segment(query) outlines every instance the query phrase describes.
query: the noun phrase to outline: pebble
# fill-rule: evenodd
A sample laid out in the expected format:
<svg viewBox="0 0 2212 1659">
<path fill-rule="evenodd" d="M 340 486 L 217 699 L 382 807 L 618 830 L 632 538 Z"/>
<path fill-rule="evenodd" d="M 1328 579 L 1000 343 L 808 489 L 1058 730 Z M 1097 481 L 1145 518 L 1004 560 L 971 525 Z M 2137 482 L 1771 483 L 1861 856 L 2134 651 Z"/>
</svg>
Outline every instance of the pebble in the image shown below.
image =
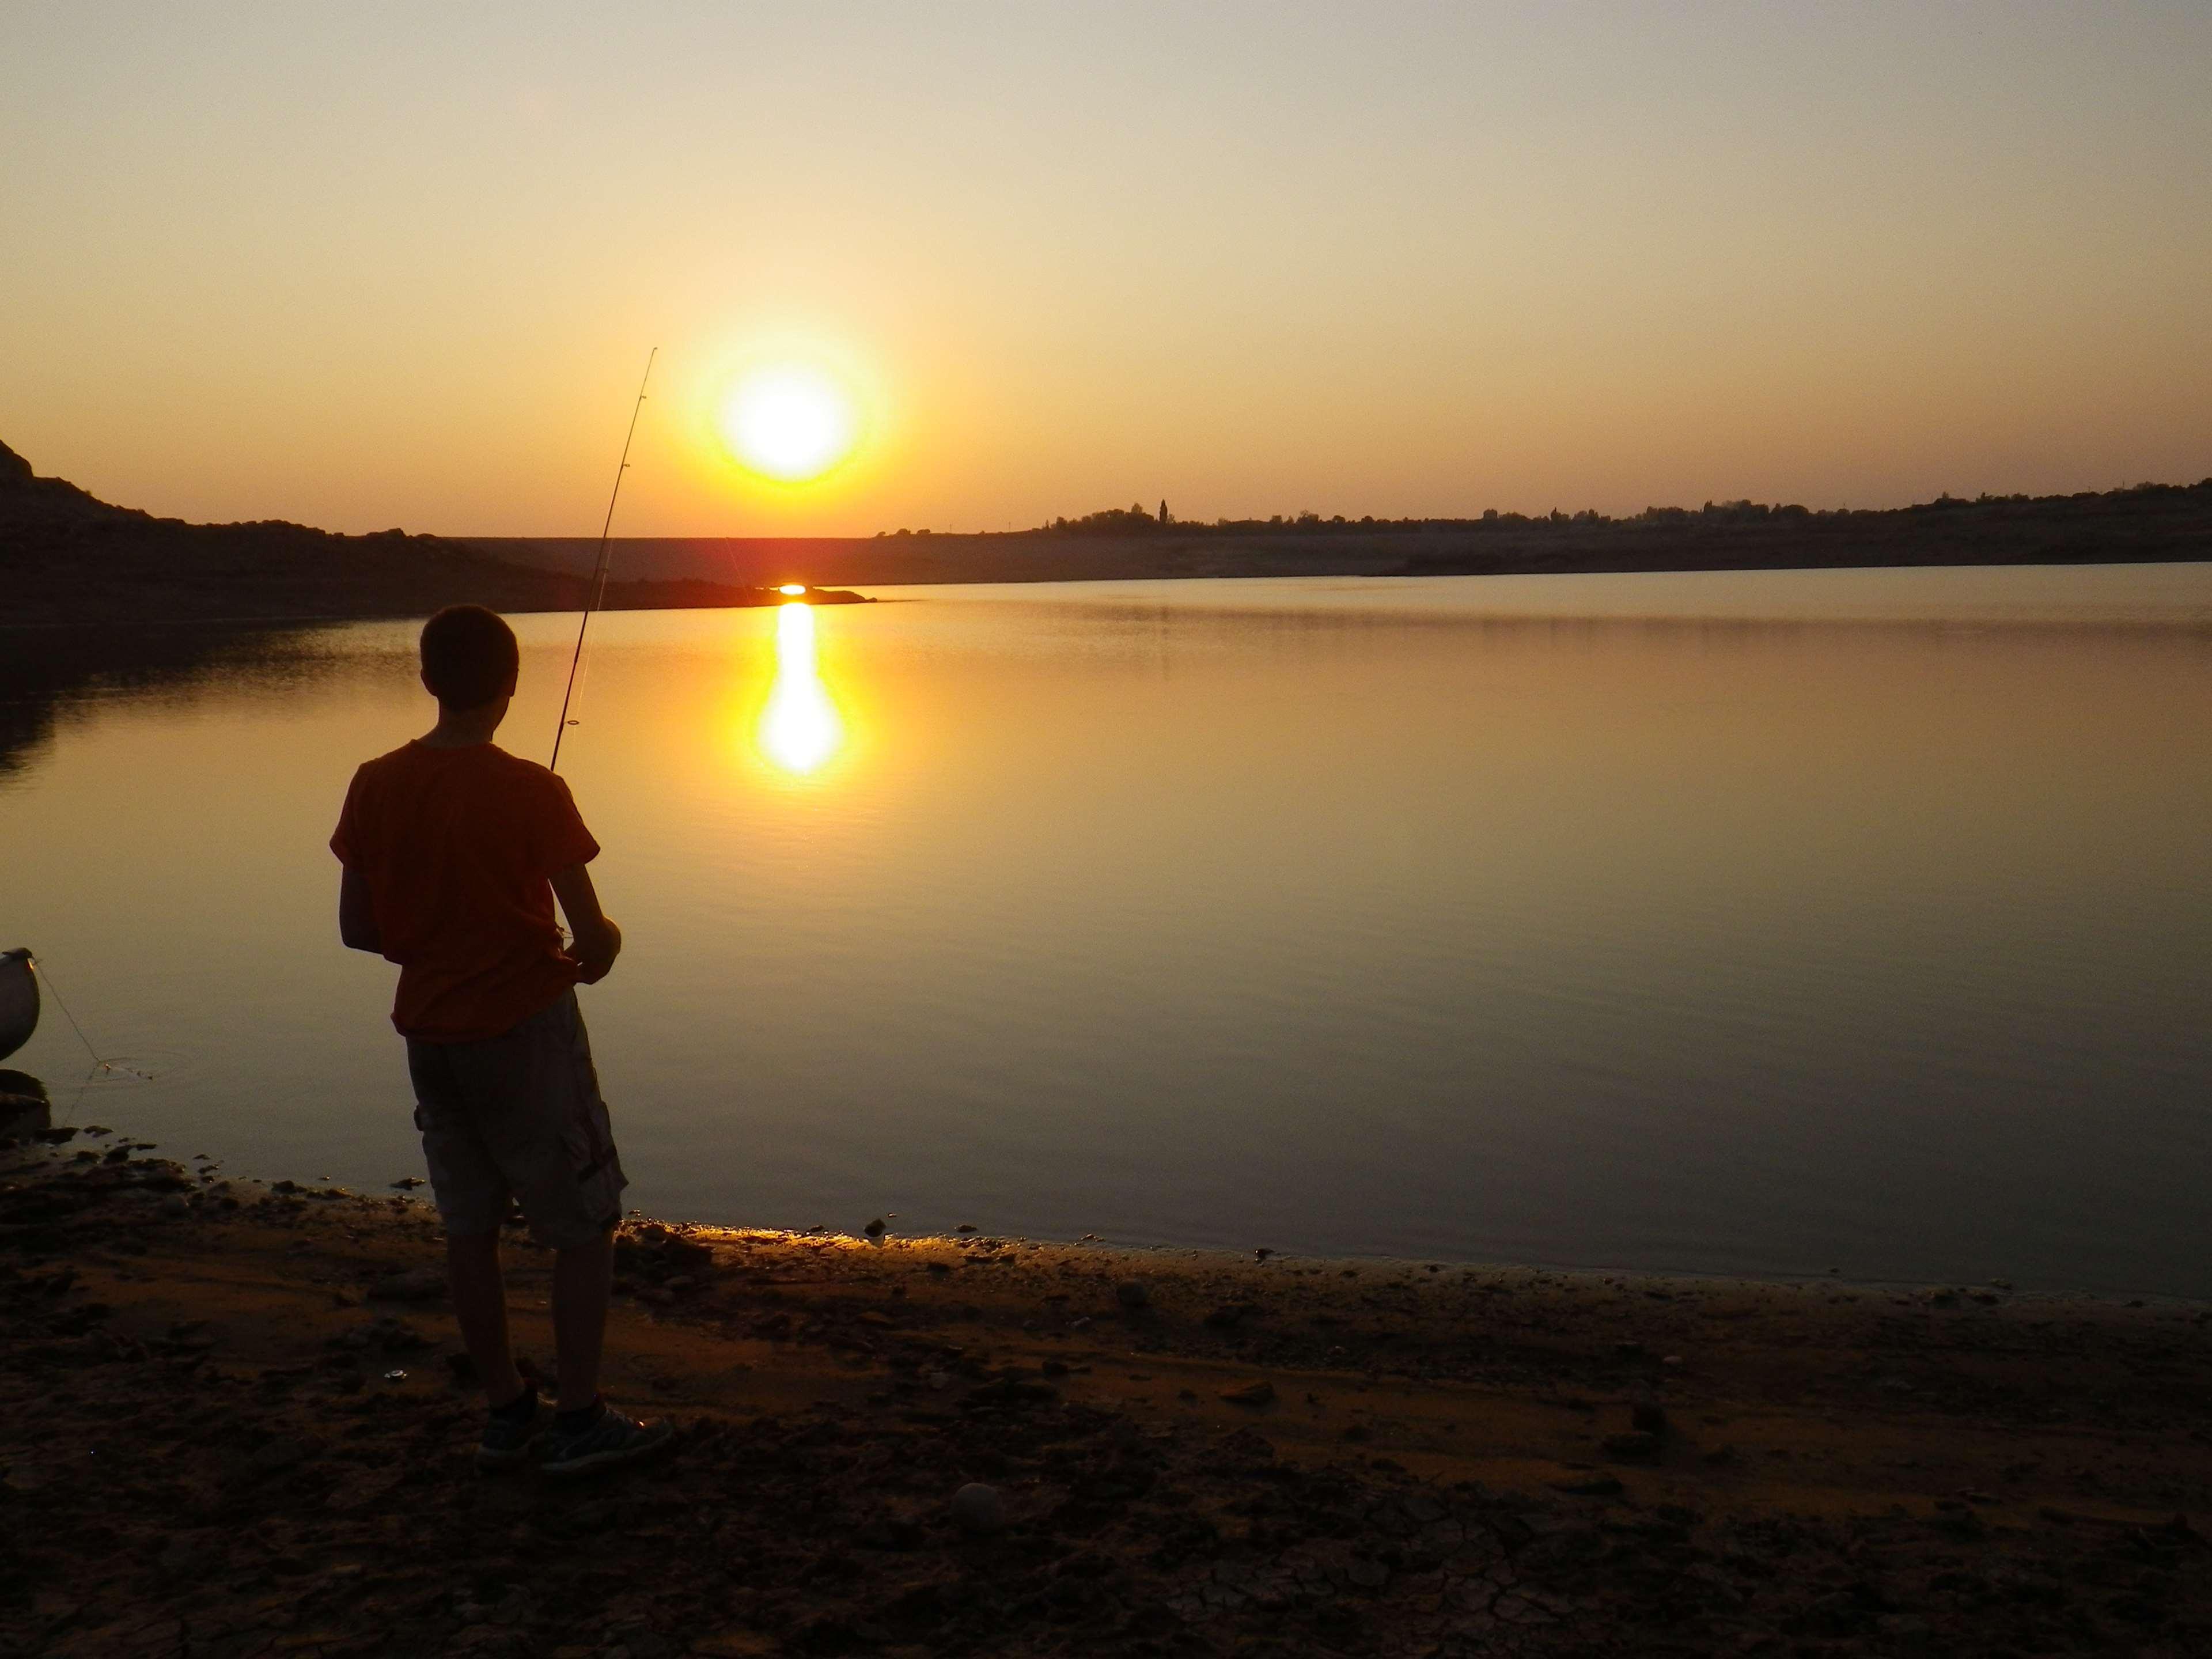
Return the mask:
<svg viewBox="0 0 2212 1659">
<path fill-rule="evenodd" d="M 252 1474 L 265 1475 L 281 1472 L 307 1460 L 311 1455 L 311 1447 L 298 1439 L 280 1438 L 265 1445 L 246 1460 L 246 1467 Z"/>
<path fill-rule="evenodd" d="M 1609 1474 L 1597 1474 L 1581 1478 L 1552 1483 L 1553 1489 L 1568 1495 L 1602 1497 L 1620 1494 L 1624 1489 L 1619 1479 Z"/>
<path fill-rule="evenodd" d="M 434 1269 L 419 1269 L 386 1274 L 377 1279 L 370 1288 L 369 1294 L 375 1297 L 406 1301 L 424 1301 L 434 1299 L 443 1295 L 446 1288 L 445 1275 Z"/>
<path fill-rule="evenodd" d="M 960 1487 L 952 1496 L 950 1507 L 953 1520 L 964 1531 L 972 1535 L 987 1535 L 1004 1529 L 1006 1519 L 1004 1498 L 997 1488 L 986 1484 L 971 1482 Z"/>
</svg>

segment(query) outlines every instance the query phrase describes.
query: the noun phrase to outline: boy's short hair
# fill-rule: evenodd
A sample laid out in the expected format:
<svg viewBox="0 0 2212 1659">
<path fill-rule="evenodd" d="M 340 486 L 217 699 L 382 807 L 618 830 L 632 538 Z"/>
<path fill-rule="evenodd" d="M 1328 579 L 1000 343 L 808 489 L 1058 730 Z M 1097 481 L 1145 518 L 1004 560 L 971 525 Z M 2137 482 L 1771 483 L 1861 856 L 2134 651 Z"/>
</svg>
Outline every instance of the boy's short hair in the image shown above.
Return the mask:
<svg viewBox="0 0 2212 1659">
<path fill-rule="evenodd" d="M 458 605 L 441 609 L 425 623 L 420 640 L 422 674 L 425 685 L 442 708 L 461 712 L 484 705 L 507 691 L 519 672 L 519 648 L 514 634 L 507 623 L 494 611 L 476 605 Z"/>
</svg>

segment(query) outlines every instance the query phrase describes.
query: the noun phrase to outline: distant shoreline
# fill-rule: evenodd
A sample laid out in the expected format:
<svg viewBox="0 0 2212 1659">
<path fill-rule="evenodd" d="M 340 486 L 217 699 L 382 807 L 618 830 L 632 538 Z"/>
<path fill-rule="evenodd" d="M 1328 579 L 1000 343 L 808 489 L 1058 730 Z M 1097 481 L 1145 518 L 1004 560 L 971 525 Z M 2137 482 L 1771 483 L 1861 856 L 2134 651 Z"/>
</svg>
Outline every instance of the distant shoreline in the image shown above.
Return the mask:
<svg viewBox="0 0 2212 1659">
<path fill-rule="evenodd" d="M 1296 519 L 1197 525 L 1119 511 L 1027 532 L 917 533 L 855 538 L 628 538 L 617 543 L 600 605 L 608 610 L 748 607 L 781 603 L 782 585 L 804 583 L 817 604 L 866 603 L 854 588 L 988 583 L 1243 578 L 1540 574 L 2200 562 L 2212 559 L 2212 480 L 2066 496 L 1948 499 L 1899 509 L 1819 511 L 1738 501 L 1612 520 L 1592 514 L 1392 521 Z M 597 538 L 448 538 L 395 530 L 347 536 L 282 521 L 198 526 L 106 503 L 65 480 L 36 476 L 27 460 L 0 444 L 0 626 L 194 624 L 222 629 L 417 617 L 462 600 L 516 613 L 581 611 L 592 599 Z"/>
<path fill-rule="evenodd" d="M 1885 511 L 1814 513 L 1738 503 L 1623 520 L 1594 517 L 1369 523 L 1328 521 L 1068 530 L 840 538 L 654 538 L 617 540 L 613 568 L 636 577 L 767 585 L 787 580 L 859 587 L 1015 582 L 1237 578 L 1601 574 L 2198 562 L 2212 560 L 2212 480 L 2075 496 L 1949 501 Z M 569 573 L 589 568 L 599 544 L 585 538 L 462 538 L 470 549 L 504 564 Z"/>
</svg>

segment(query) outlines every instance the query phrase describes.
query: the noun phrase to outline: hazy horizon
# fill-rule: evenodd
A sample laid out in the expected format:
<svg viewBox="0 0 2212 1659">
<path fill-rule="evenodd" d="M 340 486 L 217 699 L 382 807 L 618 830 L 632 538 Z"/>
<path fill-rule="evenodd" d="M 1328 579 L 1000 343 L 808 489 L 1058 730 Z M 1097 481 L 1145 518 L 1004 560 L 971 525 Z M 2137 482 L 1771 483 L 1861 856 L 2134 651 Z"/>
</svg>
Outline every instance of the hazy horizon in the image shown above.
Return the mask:
<svg viewBox="0 0 2212 1659">
<path fill-rule="evenodd" d="M 1137 501 L 1197 520 L 1312 511 L 1400 519 L 1753 500 L 1885 507 L 1951 494 L 2061 493 L 2212 474 L 2212 14 L 2188 6 L 1501 7 L 1472 10 L 1276 6 L 741 9 L 392 9 L 371 16 L 245 4 L 193 15 L 71 7 L 20 12 L 0 74 L 0 171 L 8 201 L 0 436 L 46 472 L 161 515 L 534 537 L 594 533 L 646 350 L 662 350 L 616 531 L 625 537 L 865 536 L 896 527 L 996 531 Z M 850 461 L 816 483 L 774 483 L 731 460 L 716 414 L 742 368 L 815 364 L 848 392 L 860 436 Z"/>
</svg>

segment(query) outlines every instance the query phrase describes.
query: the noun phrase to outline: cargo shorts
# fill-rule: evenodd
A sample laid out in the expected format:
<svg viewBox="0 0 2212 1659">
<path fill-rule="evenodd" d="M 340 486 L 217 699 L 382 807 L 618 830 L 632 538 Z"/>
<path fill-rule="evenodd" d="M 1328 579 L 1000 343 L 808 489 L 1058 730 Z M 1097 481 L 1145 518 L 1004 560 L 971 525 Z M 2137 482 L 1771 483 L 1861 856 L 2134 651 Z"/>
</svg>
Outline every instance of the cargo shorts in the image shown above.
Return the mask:
<svg viewBox="0 0 2212 1659">
<path fill-rule="evenodd" d="M 537 1241 L 556 1249 L 586 1245 L 616 1224 L 627 1179 L 620 1165 L 574 990 L 500 1036 L 478 1042 L 442 1044 L 409 1039 L 408 1057 L 430 1184 L 449 1235 L 495 1234 L 518 1202 Z"/>
</svg>

